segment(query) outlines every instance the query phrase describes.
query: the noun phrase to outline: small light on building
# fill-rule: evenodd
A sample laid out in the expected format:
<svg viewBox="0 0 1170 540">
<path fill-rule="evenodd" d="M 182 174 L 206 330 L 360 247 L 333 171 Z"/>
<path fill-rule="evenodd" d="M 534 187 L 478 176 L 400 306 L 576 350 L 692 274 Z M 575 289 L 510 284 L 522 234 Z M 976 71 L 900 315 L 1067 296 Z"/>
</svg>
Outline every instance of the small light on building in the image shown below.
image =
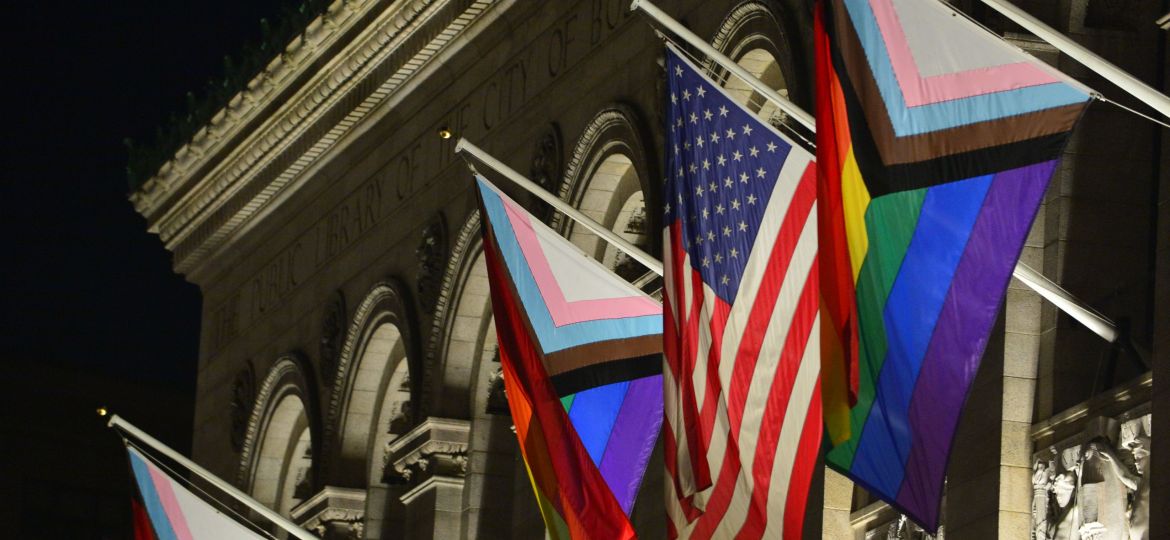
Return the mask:
<svg viewBox="0 0 1170 540">
<path fill-rule="evenodd" d="M 439 128 L 438 133 L 439 137 L 443 139 L 450 139 L 452 136 L 452 132 L 445 126 Z"/>
<path fill-rule="evenodd" d="M 107 416 L 108 412 L 108 410 L 104 407 L 98 407 L 96 411 L 99 416 L 103 417 Z"/>
<path fill-rule="evenodd" d="M 1155 21 L 1155 24 L 1159 26 L 1163 30 L 1170 30 L 1170 13 L 1167 13 Z"/>
</svg>

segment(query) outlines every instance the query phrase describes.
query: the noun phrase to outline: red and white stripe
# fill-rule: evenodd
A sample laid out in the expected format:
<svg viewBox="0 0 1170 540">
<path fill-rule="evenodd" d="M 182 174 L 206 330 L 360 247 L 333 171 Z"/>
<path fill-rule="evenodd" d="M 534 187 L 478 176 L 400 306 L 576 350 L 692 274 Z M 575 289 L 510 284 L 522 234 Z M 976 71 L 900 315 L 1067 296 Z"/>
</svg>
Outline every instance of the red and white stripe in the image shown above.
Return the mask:
<svg viewBox="0 0 1170 540">
<path fill-rule="evenodd" d="M 665 277 L 667 357 L 664 372 L 667 442 L 667 506 L 671 535 L 687 538 L 773 537 L 798 538 L 801 534 L 808 489 L 819 448 L 821 432 L 819 385 L 819 327 L 816 270 L 817 246 L 815 166 L 810 155 L 794 148 L 783 166 L 764 215 L 734 305 L 729 306 L 704 284 L 680 244 L 676 223 L 666 229 L 667 258 Z M 694 409 L 688 414 L 687 405 L 692 399 Z"/>
</svg>

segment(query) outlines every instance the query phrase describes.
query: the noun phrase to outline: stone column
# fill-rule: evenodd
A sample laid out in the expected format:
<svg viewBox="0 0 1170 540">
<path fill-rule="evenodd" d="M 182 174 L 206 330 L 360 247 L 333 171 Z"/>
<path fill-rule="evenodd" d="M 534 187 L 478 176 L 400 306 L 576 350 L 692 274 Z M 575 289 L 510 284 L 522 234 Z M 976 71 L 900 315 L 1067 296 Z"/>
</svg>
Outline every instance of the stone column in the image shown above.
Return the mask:
<svg viewBox="0 0 1170 540">
<path fill-rule="evenodd" d="M 846 477 L 826 467 L 824 474 L 824 494 L 822 538 L 827 539 L 847 539 L 853 536 L 851 524 L 852 495 L 854 487 L 852 482 Z"/>
<path fill-rule="evenodd" d="M 404 493 L 398 498 L 404 506 L 405 526 L 402 537 L 413 539 L 449 539 L 461 537 L 461 510 L 464 480 L 466 474 L 469 425 L 467 421 L 431 417 L 393 443 L 389 449 L 387 476 L 403 484 Z"/>
<path fill-rule="evenodd" d="M 511 422 L 503 389 L 502 375 L 498 371 L 489 377 L 486 404 L 476 403 L 475 412 L 470 425 L 470 440 L 468 454 L 468 469 L 465 480 L 464 499 L 461 505 L 463 540 L 512 538 L 512 481 L 514 473 L 514 459 L 519 453 L 516 437 L 511 428 Z M 493 368 L 499 364 L 492 363 Z"/>
</svg>

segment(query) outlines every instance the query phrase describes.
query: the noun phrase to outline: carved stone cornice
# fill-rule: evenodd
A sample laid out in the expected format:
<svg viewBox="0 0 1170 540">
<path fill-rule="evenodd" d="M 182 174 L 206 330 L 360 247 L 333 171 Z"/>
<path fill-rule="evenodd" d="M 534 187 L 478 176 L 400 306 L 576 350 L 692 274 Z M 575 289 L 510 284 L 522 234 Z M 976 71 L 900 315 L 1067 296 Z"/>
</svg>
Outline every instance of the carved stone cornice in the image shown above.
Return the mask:
<svg viewBox="0 0 1170 540">
<path fill-rule="evenodd" d="M 305 76 L 309 68 L 334 44 L 358 23 L 362 15 L 378 4 L 378 0 L 335 1 L 279 54 L 213 117 L 208 124 L 194 134 L 191 140 L 176 151 L 175 155 L 136 191 L 129 196 L 136 210 L 150 221 L 179 193 L 184 192 L 199 170 L 203 168 L 248 128 L 250 124 L 263 114 L 271 98 L 289 89 Z"/>
<path fill-rule="evenodd" d="M 307 28 L 305 42 L 276 60 L 236 99 L 138 191 L 129 198 L 174 255 L 176 272 L 188 274 L 194 271 L 286 189 L 300 185 L 301 175 L 373 114 L 374 110 L 404 87 L 421 70 L 450 47 L 493 3 L 489 0 L 401 0 L 392 2 L 369 0 L 337 0 L 322 17 Z M 293 91 L 290 86 L 312 69 L 322 69 Z M 276 106 L 275 99 L 283 90 L 293 94 Z"/>
<path fill-rule="evenodd" d="M 414 429 L 394 441 L 387 447 L 384 462 L 383 481 L 419 485 L 434 477 L 462 478 L 466 474 L 468 445 L 470 428 L 468 421 L 430 417 L 426 419 Z"/>
<path fill-rule="evenodd" d="M 295 507 L 290 512 L 290 518 L 298 525 L 315 533 L 323 539 L 359 539 L 363 537 L 363 526 L 366 498 L 365 490 L 340 488 L 326 485 L 322 490 Z"/>
</svg>

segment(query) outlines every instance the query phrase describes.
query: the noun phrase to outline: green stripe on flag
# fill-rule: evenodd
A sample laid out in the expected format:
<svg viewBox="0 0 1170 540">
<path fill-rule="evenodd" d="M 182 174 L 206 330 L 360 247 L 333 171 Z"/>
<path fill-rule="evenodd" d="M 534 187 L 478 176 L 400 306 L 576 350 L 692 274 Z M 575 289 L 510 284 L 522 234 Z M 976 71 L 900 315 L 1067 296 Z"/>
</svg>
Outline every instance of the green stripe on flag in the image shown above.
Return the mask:
<svg viewBox="0 0 1170 540">
<path fill-rule="evenodd" d="M 851 438 L 830 450 L 827 456 L 831 463 L 845 470 L 850 469 L 864 426 L 873 403 L 875 387 L 888 347 L 883 315 L 885 304 L 913 236 L 927 188 L 894 193 L 873 199 L 866 210 L 865 219 L 869 241 L 869 248 L 859 274 L 856 286 L 860 344 L 858 397 L 856 405 L 850 411 Z"/>
</svg>

